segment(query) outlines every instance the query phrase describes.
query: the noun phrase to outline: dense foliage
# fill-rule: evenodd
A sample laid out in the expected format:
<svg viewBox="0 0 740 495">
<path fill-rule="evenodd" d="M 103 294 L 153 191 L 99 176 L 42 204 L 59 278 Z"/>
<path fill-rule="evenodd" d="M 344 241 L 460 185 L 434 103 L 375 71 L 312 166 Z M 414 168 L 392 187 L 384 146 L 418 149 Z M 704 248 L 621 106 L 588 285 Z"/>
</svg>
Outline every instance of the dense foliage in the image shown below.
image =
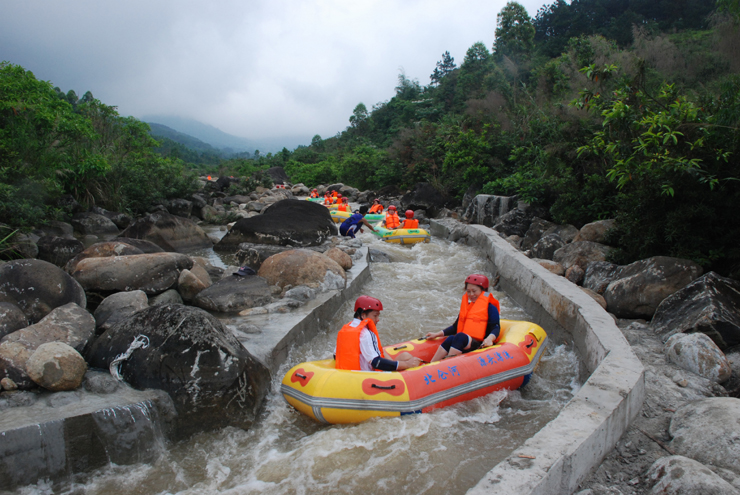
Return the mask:
<svg viewBox="0 0 740 495">
<path fill-rule="evenodd" d="M 143 212 L 158 200 L 186 195 L 194 189 L 194 176 L 185 172 L 182 162 L 161 157 L 153 151 L 157 142 L 149 136 L 149 126 L 131 117 L 120 117 L 114 107 L 108 106 L 93 98 L 89 92 L 79 101 L 73 91 L 63 93 L 19 66 L 4 62 L 0 66 L 0 222 L 16 227 L 35 226 L 60 215 L 59 199 L 68 194 L 84 206 L 96 205 L 116 211 Z"/>
</svg>

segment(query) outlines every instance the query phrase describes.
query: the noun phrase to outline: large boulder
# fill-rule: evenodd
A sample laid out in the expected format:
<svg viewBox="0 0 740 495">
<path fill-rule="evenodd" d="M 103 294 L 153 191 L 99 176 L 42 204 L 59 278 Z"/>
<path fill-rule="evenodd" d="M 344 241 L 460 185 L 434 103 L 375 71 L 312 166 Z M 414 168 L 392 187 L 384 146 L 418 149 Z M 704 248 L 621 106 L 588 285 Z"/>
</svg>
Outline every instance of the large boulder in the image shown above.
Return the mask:
<svg viewBox="0 0 740 495">
<path fill-rule="evenodd" d="M 552 259 L 562 265 L 566 271 L 573 265 L 578 265 L 585 271 L 589 263 L 597 261 L 605 261 L 608 254 L 611 249 L 607 246 L 592 242 L 582 241 L 584 242 L 572 242 L 555 251 Z"/>
<path fill-rule="evenodd" d="M 669 445 L 676 453 L 696 460 L 704 464 L 717 466 L 740 474 L 740 465 L 736 462 L 740 455 L 740 444 L 737 440 L 740 436 L 740 398 L 716 397 L 689 402 L 678 408 L 671 420 L 669 431 L 672 439 Z"/>
<path fill-rule="evenodd" d="M 235 255 L 241 266 L 248 266 L 258 271 L 263 262 L 270 257 L 276 254 L 286 251 L 294 249 L 292 246 L 283 246 L 269 245 L 246 243 L 242 243 L 238 245 L 238 250 Z"/>
<path fill-rule="evenodd" d="M 149 295 L 161 293 L 176 286 L 181 270 L 193 268 L 193 260 L 181 253 L 162 253 L 144 254 L 98 258 L 87 258 L 80 261 L 72 275 L 86 290 L 92 290 L 105 293 L 110 292 L 141 290 Z"/>
<path fill-rule="evenodd" d="M 38 385 L 53 392 L 76 390 L 81 384 L 87 369 L 86 362 L 79 352 L 70 346 L 60 342 L 50 342 L 39 346 L 28 359 L 26 369 L 28 376 Z"/>
<path fill-rule="evenodd" d="M 96 206 L 91 207 L 91 212 L 104 216 L 110 220 L 120 229 L 124 229 L 128 227 L 134 219 L 132 217 L 126 214 L 118 212 L 112 212 Z"/>
<path fill-rule="evenodd" d="M 603 295 L 607 302 L 608 311 L 620 318 L 639 318 L 648 319 L 652 318 L 658 306 L 664 299 L 687 285 L 702 274 L 701 266 L 689 260 L 667 257 L 654 257 L 635 262 L 622 268 L 619 273 L 619 277 L 608 285 Z M 585 244 L 581 242 L 568 245 Z"/>
<path fill-rule="evenodd" d="M 325 255 L 306 249 L 298 249 L 280 253 L 269 258 L 262 264 L 258 274 L 266 279 L 269 284 L 284 287 L 288 285 L 294 286 L 305 285 L 315 289 L 324 283 L 329 272 L 346 280 L 346 274 L 339 264 Z"/>
<path fill-rule="evenodd" d="M 117 368 L 123 380 L 138 389 L 153 388 L 163 390 L 171 396 L 178 412 L 177 431 L 184 435 L 197 431 L 229 425 L 245 428 L 250 427 L 270 387 L 269 371 L 253 357 L 218 319 L 201 309 L 175 304 L 165 304 L 140 311 L 107 331 L 94 342 L 87 356 L 91 366 L 108 369 L 115 358 L 129 350 L 140 335 L 140 342 L 146 340 L 149 346 L 136 348 Z"/>
<path fill-rule="evenodd" d="M 682 368 L 704 377 L 716 383 L 723 383 L 729 379 L 732 372 L 730 364 L 724 354 L 708 336 L 702 333 L 685 334 L 679 333 L 669 338 L 665 345 L 664 351 L 667 357 L 668 361 Z"/>
<path fill-rule="evenodd" d="M 71 302 L 75 303 L 82 307 L 86 307 L 86 297 L 83 289 L 78 282 L 58 267 L 45 261 L 33 259 L 14 260 L 0 266 L 0 301 L 10 302 L 22 310 L 31 324 L 37 322 L 50 313 L 53 309 Z"/>
<path fill-rule="evenodd" d="M 194 265 L 193 269 L 197 271 L 202 271 L 202 273 L 194 273 L 187 269 L 182 270 L 179 276 L 177 284 L 177 289 L 184 301 L 189 302 L 193 300 L 197 294 L 208 287 L 212 284 L 210 278 L 203 268 L 199 267 L 198 265 Z"/>
<path fill-rule="evenodd" d="M 119 233 L 119 229 L 113 221 L 103 215 L 91 212 L 82 212 L 74 215 L 71 220 L 72 225 L 76 231 L 84 235 L 114 235 Z"/>
<path fill-rule="evenodd" d="M 272 180 L 274 184 L 283 184 L 291 182 L 282 166 L 269 167 L 265 172 Z"/>
<path fill-rule="evenodd" d="M 180 217 L 187 218 L 191 216 L 193 209 L 193 202 L 183 199 L 174 199 L 166 202 L 165 206 L 170 214 Z"/>
<path fill-rule="evenodd" d="M 144 254 L 142 250 L 125 242 L 117 241 L 108 241 L 93 244 L 68 261 L 65 267 L 66 273 L 73 273 L 76 269 L 78 263 L 84 259 L 91 258 L 95 258 Z"/>
<path fill-rule="evenodd" d="M 95 320 L 100 334 L 121 321 L 125 320 L 133 314 L 149 307 L 149 303 L 148 298 L 145 292 L 140 290 L 123 292 L 117 292 L 107 297 L 99 304 L 94 313 Z"/>
<path fill-rule="evenodd" d="M 346 271 L 352 268 L 353 264 L 352 258 L 345 252 L 338 248 L 334 247 L 326 251 L 324 255 L 335 261 L 338 264 Z"/>
<path fill-rule="evenodd" d="M 165 252 L 165 250 L 156 244 L 150 241 L 142 239 L 138 239 L 120 236 L 115 239 L 115 242 L 127 244 L 135 248 L 139 249 L 142 253 L 147 254 L 162 252 Z"/>
<path fill-rule="evenodd" d="M 542 237 L 547 230 L 557 225 L 541 218 L 538 217 L 533 218 L 527 231 L 522 241 L 521 248 L 524 251 L 531 249 Z"/>
<path fill-rule="evenodd" d="M 497 222 L 499 217 L 517 207 L 517 198 L 515 197 L 479 194 L 474 197 L 462 217 L 463 221 L 474 224 L 478 224 L 491 227 Z"/>
<path fill-rule="evenodd" d="M 26 327 L 29 325 L 28 319 L 21 309 L 14 304 L 7 302 L 0 302 L 0 339 L 4 336 Z"/>
<path fill-rule="evenodd" d="M 663 457 L 654 462 L 648 472 L 648 477 L 654 484 L 650 493 L 664 495 L 740 495 L 738 490 L 706 466 L 701 463 L 687 457 L 674 455 Z"/>
<path fill-rule="evenodd" d="M 679 332 L 684 333 L 700 332 L 707 335 L 723 350 L 740 344 L 740 282 L 721 276 L 714 272 L 709 272 L 664 299 L 657 308 L 651 323 L 653 330 L 666 338 Z"/>
<path fill-rule="evenodd" d="M 0 378 L 10 377 L 21 389 L 33 387 L 33 382 L 27 374 L 26 369 L 27 360 L 40 345 L 50 342 L 63 342 L 81 353 L 94 336 L 95 328 L 95 320 L 91 314 L 76 304 L 71 303 L 55 309 L 39 322 L 5 336 L 0 341 Z"/>
<path fill-rule="evenodd" d="M 173 252 L 182 252 L 211 247 L 212 243 L 205 232 L 190 219 L 172 215 L 168 212 L 158 211 L 138 219 L 134 223 L 121 233 L 121 237 L 127 237 L 147 240 L 156 244 L 166 251 Z"/>
<path fill-rule="evenodd" d="M 238 220 L 229 231 L 214 248 L 218 250 L 236 250 L 238 245 L 245 242 L 259 244 L 305 247 L 319 245 L 337 232 L 336 227 L 327 208 L 321 205 L 309 201 L 289 200 L 282 200 L 269 207 L 260 215 Z"/>
<path fill-rule="evenodd" d="M 192 299 L 192 304 L 203 309 L 220 313 L 235 313 L 245 309 L 268 304 L 272 301 L 271 291 L 268 284 L 264 278 L 256 276 L 249 276 L 229 275 L 210 286 L 199 291 Z"/>
<path fill-rule="evenodd" d="M 590 223 L 583 226 L 573 240 L 573 242 L 583 241 L 587 241 L 600 243 L 604 243 L 607 232 L 615 227 L 616 221 L 612 219 L 602 220 Z"/>
<path fill-rule="evenodd" d="M 622 268 L 621 266 L 605 261 L 597 261 L 588 263 L 585 272 L 583 286 L 599 294 L 603 294 L 610 283 L 617 279 Z"/>
<path fill-rule="evenodd" d="M 518 207 L 508 212 L 501 215 L 497 220 L 493 227 L 494 230 L 501 232 L 509 236 L 516 235 L 524 238 L 530 226 L 534 215 L 534 210 L 528 206 Z"/>
<path fill-rule="evenodd" d="M 78 239 L 55 236 L 49 236 L 47 235 L 40 238 L 37 242 L 38 250 L 39 248 L 38 258 L 51 263 L 60 267 L 64 267 L 69 261 L 84 250 L 84 245 Z"/>
<path fill-rule="evenodd" d="M 445 193 L 440 191 L 431 184 L 426 182 L 422 182 L 414 185 L 408 193 L 404 194 L 401 198 L 402 210 L 411 209 L 409 210 L 425 209 L 431 216 L 436 217 L 440 210 L 448 206 L 452 206 L 454 200 Z"/>
<path fill-rule="evenodd" d="M 557 234 L 551 234 L 545 235 L 536 242 L 531 248 L 531 257 L 539 259 L 552 260 L 555 252 L 566 245 L 565 241 Z"/>
</svg>

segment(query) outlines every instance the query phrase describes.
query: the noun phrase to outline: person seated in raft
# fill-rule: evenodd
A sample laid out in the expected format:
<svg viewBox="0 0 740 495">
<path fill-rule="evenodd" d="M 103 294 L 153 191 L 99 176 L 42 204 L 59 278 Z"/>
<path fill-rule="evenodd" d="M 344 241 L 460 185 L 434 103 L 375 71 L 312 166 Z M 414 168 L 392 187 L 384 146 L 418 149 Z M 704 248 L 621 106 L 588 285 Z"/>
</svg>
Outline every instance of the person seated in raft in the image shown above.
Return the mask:
<svg viewBox="0 0 740 495">
<path fill-rule="evenodd" d="M 355 312 L 353 320 L 342 327 L 337 336 L 337 342 L 335 351 L 336 369 L 364 371 L 399 371 L 418 366 L 422 364 L 421 360 L 407 352 L 400 353 L 395 361 L 385 358 L 382 345 L 376 328 L 383 305 L 379 299 L 364 295 L 356 300 L 354 308 Z"/>
<path fill-rule="evenodd" d="M 406 210 L 405 215 L 405 219 L 401 223 L 401 227 L 399 228 L 406 229 L 418 229 L 419 225 L 419 221 L 413 218 L 415 213 L 411 210 Z"/>
<path fill-rule="evenodd" d="M 382 213 L 384 208 L 382 204 L 380 203 L 379 199 L 375 199 L 373 204 L 368 211 L 370 213 L 374 214 L 378 213 Z"/>
<path fill-rule="evenodd" d="M 323 204 L 325 205 L 329 205 L 332 204 L 332 200 L 331 196 L 327 193 L 326 192 L 324 196 L 324 200 Z"/>
<path fill-rule="evenodd" d="M 383 220 L 383 224 L 387 229 L 392 230 L 398 229 L 400 226 L 400 219 L 397 213 L 395 205 L 389 205 L 385 220 Z"/>
<path fill-rule="evenodd" d="M 311 193 L 310 196 L 310 198 L 318 198 L 319 196 L 318 192 L 316 188 L 314 188 Z"/>
<path fill-rule="evenodd" d="M 451 357 L 483 347 L 491 346 L 499 336 L 500 328 L 500 304 L 491 294 L 485 292 L 489 286 L 488 278 L 479 274 L 472 274 L 465 279 L 465 293 L 462 298 L 459 315 L 453 325 L 441 331 L 427 333 L 424 338 L 433 339 L 445 336 L 447 337 L 437 350 L 431 362 L 435 362 L 447 357 Z"/>
<path fill-rule="evenodd" d="M 342 201 L 337 208 L 338 211 L 347 212 L 351 211 L 348 202 L 348 198 L 344 197 L 343 199 L 342 197 Z"/>
<path fill-rule="evenodd" d="M 366 226 L 374 232 L 376 231 L 373 227 L 364 217 L 367 212 L 367 206 L 362 206 L 359 210 L 354 212 L 351 216 L 342 222 L 339 229 L 340 235 L 355 238 L 355 234 L 357 231 L 362 232 L 362 225 Z"/>
</svg>

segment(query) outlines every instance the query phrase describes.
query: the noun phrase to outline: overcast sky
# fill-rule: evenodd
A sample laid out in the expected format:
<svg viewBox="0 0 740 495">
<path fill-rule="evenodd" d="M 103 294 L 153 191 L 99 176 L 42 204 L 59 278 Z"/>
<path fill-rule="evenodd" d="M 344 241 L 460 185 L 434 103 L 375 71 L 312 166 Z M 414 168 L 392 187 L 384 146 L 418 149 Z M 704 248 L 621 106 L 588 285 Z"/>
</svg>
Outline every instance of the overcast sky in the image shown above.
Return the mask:
<svg viewBox="0 0 740 495">
<path fill-rule="evenodd" d="M 87 90 L 104 103 L 117 106 L 121 115 L 170 115 L 199 120 L 234 135 L 252 139 L 305 135 L 307 142 L 317 133 L 326 139 L 345 129 L 353 109 L 361 101 L 368 107 L 392 98 L 400 71 L 425 86 L 443 52 L 449 50 L 459 67 L 470 45 L 480 40 L 491 50 L 498 14 L 506 0 L 375 0 L 234 0 L 216 1 L 186 0 L 107 1 L 93 0 L 0 0 L 0 60 L 18 64 L 65 91 L 73 88 L 80 97 Z M 545 2 L 541 0 L 521 1 L 532 17 Z"/>
</svg>

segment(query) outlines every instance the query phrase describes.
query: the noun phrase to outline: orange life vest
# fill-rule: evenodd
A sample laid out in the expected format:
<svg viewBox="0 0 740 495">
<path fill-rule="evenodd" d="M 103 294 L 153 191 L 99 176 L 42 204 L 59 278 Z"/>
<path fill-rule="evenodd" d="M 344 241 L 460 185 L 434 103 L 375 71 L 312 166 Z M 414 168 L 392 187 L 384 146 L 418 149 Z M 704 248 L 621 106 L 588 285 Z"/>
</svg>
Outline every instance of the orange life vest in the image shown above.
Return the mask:
<svg viewBox="0 0 740 495">
<path fill-rule="evenodd" d="M 398 215 L 389 213 L 386 216 L 385 222 L 386 224 L 386 228 L 391 229 L 395 229 L 399 227 L 400 225 L 400 219 Z"/>
<path fill-rule="evenodd" d="M 491 294 L 485 293 L 480 295 L 474 303 L 469 303 L 467 294 L 463 294 L 460 309 L 457 329 L 457 333 L 464 333 L 473 338 L 479 341 L 483 341 L 485 337 L 486 328 L 488 320 L 488 305 L 490 301 L 500 312 L 500 303 Z"/>
<path fill-rule="evenodd" d="M 349 205 L 344 204 L 340 204 L 337 208 L 338 211 L 346 212 L 349 211 L 348 206 Z"/>
<path fill-rule="evenodd" d="M 418 228 L 419 224 L 419 221 L 415 219 L 405 219 L 403 223 L 403 228 L 406 229 L 414 229 Z"/>
<path fill-rule="evenodd" d="M 332 191 L 331 195 L 332 195 L 333 198 L 336 198 L 338 195 L 337 191 Z"/>
<path fill-rule="evenodd" d="M 328 205 L 332 204 L 332 201 L 330 196 L 326 195 L 324 198 L 324 205 Z"/>
<path fill-rule="evenodd" d="M 316 198 L 318 197 L 318 193 L 316 192 L 311 192 L 310 197 L 312 198 Z"/>
<path fill-rule="evenodd" d="M 373 321 L 369 319 L 365 319 L 360 324 L 355 327 L 351 326 L 351 322 L 344 325 L 337 335 L 336 356 L 336 369 L 353 370 L 361 370 L 360 363 L 360 334 L 362 329 L 366 327 L 375 334 L 380 352 L 381 357 L 384 358 L 383 348 L 377 330 Z"/>
<path fill-rule="evenodd" d="M 382 213 L 383 209 L 383 206 L 380 204 L 375 204 L 371 206 L 368 211 L 370 213 Z"/>
</svg>

